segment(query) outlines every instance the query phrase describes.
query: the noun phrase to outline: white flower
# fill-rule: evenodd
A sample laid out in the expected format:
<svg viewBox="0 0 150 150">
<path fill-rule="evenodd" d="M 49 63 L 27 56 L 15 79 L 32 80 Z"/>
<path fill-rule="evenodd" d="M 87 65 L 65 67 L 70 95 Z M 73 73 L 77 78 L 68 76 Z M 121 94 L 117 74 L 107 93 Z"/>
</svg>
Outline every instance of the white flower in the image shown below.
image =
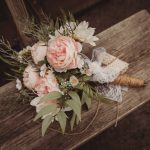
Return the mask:
<svg viewBox="0 0 150 150">
<path fill-rule="evenodd" d="M 45 64 L 43 64 L 40 68 L 40 76 L 43 77 L 45 76 L 47 68 Z"/>
<path fill-rule="evenodd" d="M 73 32 L 74 32 L 74 35 L 75 39 L 76 39 L 82 42 L 91 44 L 93 46 L 97 45 L 95 44 L 95 40 L 96 41 L 99 39 L 95 36 L 93 36 L 95 31 L 95 28 L 94 28 L 89 27 L 88 29 L 89 23 L 85 21 L 84 21 L 80 23 Z"/>
<path fill-rule="evenodd" d="M 72 87 L 76 87 L 74 86 L 78 85 L 79 81 L 75 76 L 71 76 L 69 82 L 71 83 Z"/>
<path fill-rule="evenodd" d="M 31 48 L 31 54 L 33 59 L 36 65 L 37 64 L 39 63 L 37 62 L 43 61 L 45 58 L 47 51 L 47 47 L 44 42 L 40 42 L 40 40 L 38 43 L 34 44 Z"/>
<path fill-rule="evenodd" d="M 37 84 L 38 84 L 39 80 L 39 75 L 36 70 L 36 68 L 35 68 L 30 65 L 28 65 L 25 69 L 23 75 L 23 82 L 26 87 L 30 89 L 34 89 Z"/>
<path fill-rule="evenodd" d="M 21 82 L 17 77 L 16 82 L 16 88 L 19 90 L 23 89 L 22 88 L 22 83 Z"/>
</svg>

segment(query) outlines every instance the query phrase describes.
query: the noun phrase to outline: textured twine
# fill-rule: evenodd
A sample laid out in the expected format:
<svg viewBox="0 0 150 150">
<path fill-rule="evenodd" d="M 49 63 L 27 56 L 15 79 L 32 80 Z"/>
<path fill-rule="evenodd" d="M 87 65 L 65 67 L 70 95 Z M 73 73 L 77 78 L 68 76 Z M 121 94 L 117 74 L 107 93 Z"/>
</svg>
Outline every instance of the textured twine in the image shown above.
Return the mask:
<svg viewBox="0 0 150 150">
<path fill-rule="evenodd" d="M 119 75 L 115 80 L 113 83 L 113 84 L 117 84 L 125 86 L 137 87 L 141 87 L 145 85 L 144 80 L 142 79 L 137 79 L 139 78 L 130 77 L 129 75 L 123 74 L 125 75 Z"/>
</svg>

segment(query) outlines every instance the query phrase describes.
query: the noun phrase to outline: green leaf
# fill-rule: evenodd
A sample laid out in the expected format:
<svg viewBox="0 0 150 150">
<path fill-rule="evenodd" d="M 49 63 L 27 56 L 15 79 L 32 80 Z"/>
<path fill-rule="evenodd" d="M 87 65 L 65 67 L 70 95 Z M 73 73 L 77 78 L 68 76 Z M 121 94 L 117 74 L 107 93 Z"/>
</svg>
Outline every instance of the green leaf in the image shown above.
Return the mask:
<svg viewBox="0 0 150 150">
<path fill-rule="evenodd" d="M 80 78 L 79 77 L 79 81 L 85 81 L 83 82 L 88 81 L 91 79 L 91 76 L 85 76 L 87 75 L 83 76 Z"/>
<path fill-rule="evenodd" d="M 42 123 L 42 136 L 44 136 L 46 131 L 50 125 L 53 118 L 50 114 L 49 116 L 45 117 Z"/>
<path fill-rule="evenodd" d="M 73 111 L 73 115 L 70 122 L 71 130 L 72 132 L 76 118 L 76 115 Z"/>
<path fill-rule="evenodd" d="M 89 96 L 92 98 L 94 98 L 93 90 L 90 88 L 89 91 Z"/>
<path fill-rule="evenodd" d="M 67 100 L 65 103 L 70 107 L 71 107 L 76 114 L 79 119 L 80 121 L 81 119 L 81 105 L 79 105 L 79 103 L 77 101 L 73 100 Z"/>
<path fill-rule="evenodd" d="M 57 108 L 57 105 L 53 104 L 55 105 L 49 105 L 41 109 L 37 115 L 35 116 L 34 121 L 35 121 L 44 115 L 55 112 Z"/>
<path fill-rule="evenodd" d="M 62 111 L 61 111 L 57 114 L 58 120 L 58 121 L 62 130 L 63 134 L 65 131 L 67 118 L 66 114 Z"/>
<path fill-rule="evenodd" d="M 73 15 L 69 12 L 69 21 L 72 22 L 76 22 L 76 21 Z"/>
<path fill-rule="evenodd" d="M 76 117 L 76 125 L 78 125 L 80 121 L 78 117 Z"/>
<path fill-rule="evenodd" d="M 15 69 L 11 68 L 10 70 L 16 73 L 22 74 L 21 73 L 18 69 Z"/>
<path fill-rule="evenodd" d="M 82 93 L 81 103 L 82 105 L 85 104 L 85 98 L 83 98 L 83 96 L 84 90 Z"/>
<path fill-rule="evenodd" d="M 77 86 L 74 87 L 78 89 L 80 90 L 83 90 L 85 83 L 84 82 L 80 82 Z"/>
<path fill-rule="evenodd" d="M 11 78 L 16 79 L 16 77 L 6 72 L 4 72 L 5 75 Z"/>
<path fill-rule="evenodd" d="M 83 91 L 82 98 L 82 102 L 83 100 L 86 104 L 88 108 L 88 110 L 91 106 L 91 98 L 84 92 Z"/>
<path fill-rule="evenodd" d="M 89 94 L 90 92 L 90 90 L 88 85 L 85 85 L 83 91 L 84 89 L 84 91 L 87 95 L 91 95 Z"/>
<path fill-rule="evenodd" d="M 53 100 L 57 99 L 62 97 L 62 94 L 60 92 L 56 91 L 52 92 L 51 92 L 46 95 L 45 96 L 41 98 L 40 103 L 44 101 Z"/>
<path fill-rule="evenodd" d="M 77 102 L 77 104 L 81 106 L 81 103 L 79 95 L 75 92 L 73 91 L 71 91 L 68 93 L 71 98 L 75 101 Z"/>
<path fill-rule="evenodd" d="M 7 64 L 13 66 L 17 66 L 13 64 L 12 63 L 12 62 L 7 59 L 2 57 L 3 56 L 0 56 L 0 60 Z"/>
</svg>

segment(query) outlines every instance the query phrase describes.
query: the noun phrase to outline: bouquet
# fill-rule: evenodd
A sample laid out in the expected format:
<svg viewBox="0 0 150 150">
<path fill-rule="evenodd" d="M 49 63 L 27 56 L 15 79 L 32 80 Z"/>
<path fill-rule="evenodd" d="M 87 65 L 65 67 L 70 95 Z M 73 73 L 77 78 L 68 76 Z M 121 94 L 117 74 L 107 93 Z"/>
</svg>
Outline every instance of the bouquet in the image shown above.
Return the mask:
<svg viewBox="0 0 150 150">
<path fill-rule="evenodd" d="M 122 101 L 122 92 L 126 89 L 124 86 L 144 86 L 144 80 L 130 77 L 124 74 L 128 67 L 128 63 L 121 60 L 116 57 L 111 55 L 106 52 L 105 48 L 101 47 L 95 48 L 92 53 L 92 59 L 88 58 L 83 52 L 84 47 L 84 43 L 89 44 L 92 46 L 96 46 L 96 41 L 98 41 L 98 37 L 94 36 L 95 28 L 89 27 L 89 23 L 85 21 L 79 23 L 70 13 L 68 16 L 64 15 L 63 19 L 57 19 L 56 21 L 50 20 L 46 23 L 42 23 L 39 25 L 30 20 L 26 29 L 24 32 L 33 39 L 34 43 L 32 46 L 28 46 L 22 50 L 18 52 L 12 49 L 8 41 L 1 39 L 0 43 L 2 46 L 0 49 L 1 54 L 0 59 L 10 65 L 11 74 L 7 74 L 7 75 L 16 79 L 16 86 L 23 99 L 27 99 L 30 100 L 30 104 L 36 108 L 37 114 L 33 120 L 42 119 L 42 134 L 43 136 L 52 122 L 59 122 L 63 134 L 65 131 L 67 122 L 70 122 L 71 130 L 73 130 L 74 125 L 79 123 L 81 120 L 82 109 L 84 104 L 89 110 L 93 100 L 103 101 L 105 98 L 120 102 Z"/>
</svg>

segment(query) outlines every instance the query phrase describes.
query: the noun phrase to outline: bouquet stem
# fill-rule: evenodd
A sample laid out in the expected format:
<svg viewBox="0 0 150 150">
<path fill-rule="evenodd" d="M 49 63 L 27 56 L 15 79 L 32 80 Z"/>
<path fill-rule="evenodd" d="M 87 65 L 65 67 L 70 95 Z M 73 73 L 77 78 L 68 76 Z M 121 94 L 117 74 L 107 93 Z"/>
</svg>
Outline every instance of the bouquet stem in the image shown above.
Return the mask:
<svg viewBox="0 0 150 150">
<path fill-rule="evenodd" d="M 137 78 L 129 76 L 130 75 L 124 74 L 123 75 L 119 75 L 118 78 L 117 78 L 111 83 L 116 84 L 124 86 L 137 87 L 143 87 L 145 85 L 145 81 L 142 79 Z"/>
</svg>

